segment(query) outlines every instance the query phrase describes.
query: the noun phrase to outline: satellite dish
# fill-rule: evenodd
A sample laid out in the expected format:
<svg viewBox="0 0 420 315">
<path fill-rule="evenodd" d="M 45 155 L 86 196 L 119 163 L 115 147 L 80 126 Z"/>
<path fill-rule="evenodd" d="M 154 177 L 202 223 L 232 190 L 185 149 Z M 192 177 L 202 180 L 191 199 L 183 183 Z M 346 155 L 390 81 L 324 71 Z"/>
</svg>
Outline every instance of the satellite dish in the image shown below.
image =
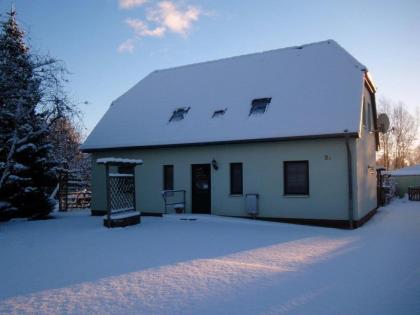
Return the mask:
<svg viewBox="0 0 420 315">
<path fill-rule="evenodd" d="M 389 129 L 390 123 L 388 116 L 384 113 L 380 113 L 377 119 L 378 131 L 382 133 L 386 133 Z"/>
</svg>

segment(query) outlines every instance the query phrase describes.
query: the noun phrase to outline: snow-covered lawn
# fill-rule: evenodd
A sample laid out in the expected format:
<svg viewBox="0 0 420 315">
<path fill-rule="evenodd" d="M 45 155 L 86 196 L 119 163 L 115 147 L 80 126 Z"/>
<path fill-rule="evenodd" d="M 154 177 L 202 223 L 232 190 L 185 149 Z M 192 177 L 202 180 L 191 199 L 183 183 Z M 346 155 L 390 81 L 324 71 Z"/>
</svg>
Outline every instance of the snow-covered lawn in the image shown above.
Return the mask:
<svg viewBox="0 0 420 315">
<path fill-rule="evenodd" d="M 390 205 L 380 209 L 379 213 L 363 227 L 353 231 L 208 216 L 194 216 L 195 221 L 178 220 L 185 215 L 173 215 L 162 218 L 145 217 L 140 225 L 125 228 L 107 229 L 103 227 L 101 218 L 89 216 L 87 211 L 57 214 L 57 219 L 44 221 L 30 221 L 16 220 L 0 224 L 0 314 L 319 314 L 420 314 L 420 202 L 396 201 Z"/>
</svg>

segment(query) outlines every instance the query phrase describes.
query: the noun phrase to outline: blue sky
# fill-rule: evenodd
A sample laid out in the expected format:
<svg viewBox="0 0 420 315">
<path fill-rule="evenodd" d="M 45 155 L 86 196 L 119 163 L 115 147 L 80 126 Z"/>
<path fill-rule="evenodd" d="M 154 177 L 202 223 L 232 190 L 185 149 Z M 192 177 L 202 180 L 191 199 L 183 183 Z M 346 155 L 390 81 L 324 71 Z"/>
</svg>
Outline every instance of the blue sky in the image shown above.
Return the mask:
<svg viewBox="0 0 420 315">
<path fill-rule="evenodd" d="M 71 73 L 69 90 L 76 101 L 89 101 L 89 105 L 83 105 L 84 121 L 88 131 L 92 129 L 107 109 L 110 103 L 150 72 L 157 69 L 307 43 L 329 39 L 335 40 L 369 68 L 378 87 L 378 96 L 403 101 L 413 113 L 420 104 L 420 1 L 337 1 L 225 0 L 177 0 L 165 1 L 143 0 L 76 0 L 68 1 L 46 0 L 14 0 L 18 18 L 30 38 L 32 47 L 41 53 L 48 53 L 64 62 Z M 0 12 L 3 13 L 10 8 L 11 0 L 0 0 Z"/>
</svg>

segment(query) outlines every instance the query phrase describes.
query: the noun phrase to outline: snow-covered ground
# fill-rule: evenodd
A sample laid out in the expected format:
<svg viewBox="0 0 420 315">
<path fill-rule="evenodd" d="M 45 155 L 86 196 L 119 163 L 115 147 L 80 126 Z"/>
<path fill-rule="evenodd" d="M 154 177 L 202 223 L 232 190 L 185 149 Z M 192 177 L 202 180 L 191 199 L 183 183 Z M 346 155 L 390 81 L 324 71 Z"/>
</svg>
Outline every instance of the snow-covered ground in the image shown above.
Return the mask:
<svg viewBox="0 0 420 315">
<path fill-rule="evenodd" d="M 194 216 L 195 221 L 178 220 L 186 215 L 172 215 L 161 218 L 145 217 L 140 225 L 125 228 L 107 229 L 103 227 L 101 218 L 89 216 L 87 211 L 57 214 L 57 219 L 44 221 L 30 221 L 16 220 L 0 224 L 0 314 L 382 314 L 420 314 L 420 203 L 399 200 L 384 208 L 362 228 L 353 231 L 208 216 Z"/>
</svg>

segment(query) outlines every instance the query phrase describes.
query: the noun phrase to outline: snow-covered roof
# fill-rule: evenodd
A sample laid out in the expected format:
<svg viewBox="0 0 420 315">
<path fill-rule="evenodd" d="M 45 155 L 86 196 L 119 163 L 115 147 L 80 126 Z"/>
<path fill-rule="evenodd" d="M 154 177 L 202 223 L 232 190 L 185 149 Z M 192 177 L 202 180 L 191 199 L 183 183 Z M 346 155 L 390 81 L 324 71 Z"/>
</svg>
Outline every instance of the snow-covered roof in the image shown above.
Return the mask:
<svg viewBox="0 0 420 315">
<path fill-rule="evenodd" d="M 99 164 L 121 164 L 134 165 L 138 165 L 143 164 L 143 160 L 137 159 L 118 158 L 112 157 L 109 157 L 105 158 L 100 158 L 95 161 Z"/>
<path fill-rule="evenodd" d="M 416 176 L 414 175 L 420 176 L 420 164 L 419 164 L 399 169 L 387 172 L 387 174 L 394 176 Z"/>
<path fill-rule="evenodd" d="M 334 41 L 329 40 L 302 46 L 286 48 L 162 70 L 154 71 L 116 100 L 112 104 L 82 146 L 83 150 L 171 145 L 258 140 L 308 136 L 324 136 L 342 134 L 346 129 L 352 133 L 359 133 L 362 94 L 366 68 Z M 264 114 L 250 115 L 252 100 L 261 98 L 272 98 Z M 183 119 L 170 121 L 173 113 L 182 108 Z M 225 110 L 224 114 L 213 117 L 214 111 Z"/>
</svg>

